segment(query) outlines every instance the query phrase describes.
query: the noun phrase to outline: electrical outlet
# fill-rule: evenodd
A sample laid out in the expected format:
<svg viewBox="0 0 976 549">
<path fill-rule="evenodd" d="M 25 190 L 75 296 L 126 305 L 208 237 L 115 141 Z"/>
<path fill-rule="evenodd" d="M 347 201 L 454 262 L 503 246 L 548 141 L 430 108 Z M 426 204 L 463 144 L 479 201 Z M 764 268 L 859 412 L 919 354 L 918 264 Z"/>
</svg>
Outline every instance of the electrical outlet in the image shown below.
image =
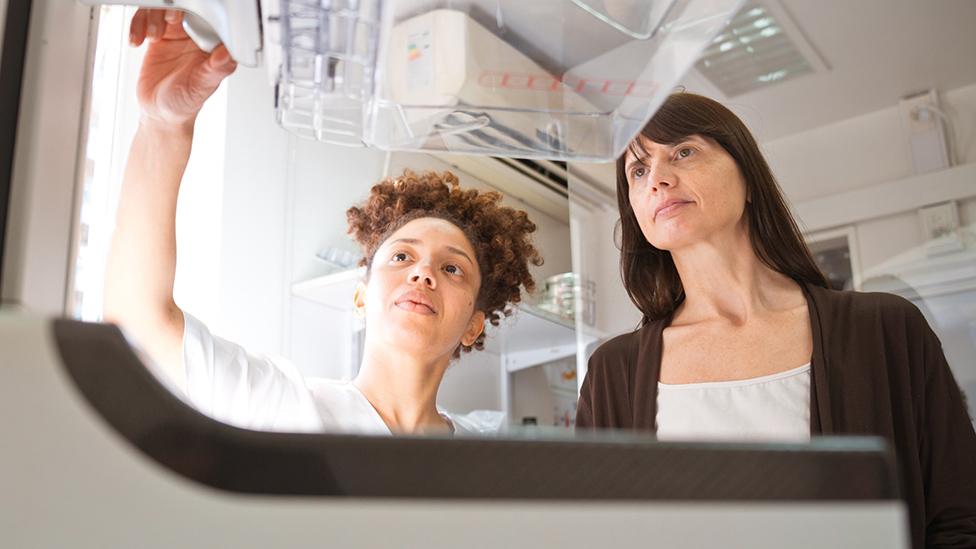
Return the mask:
<svg viewBox="0 0 976 549">
<path fill-rule="evenodd" d="M 922 208 L 918 210 L 925 238 L 929 240 L 953 234 L 959 226 L 958 215 L 958 208 L 955 201 L 951 201 L 946 203 Z"/>
<path fill-rule="evenodd" d="M 938 108 L 938 97 L 934 89 L 926 92 L 906 97 L 901 100 L 899 104 L 903 119 L 908 121 L 909 129 L 909 133 L 928 132 L 937 130 L 939 125 L 939 120 L 937 116 L 934 112 L 927 109 L 926 107 L 933 107 Z"/>
<path fill-rule="evenodd" d="M 925 240 L 925 248 L 928 256 L 937 256 L 962 250 L 964 247 L 959 230 L 958 209 L 955 200 L 946 203 L 922 208 L 918 210 Z"/>
</svg>

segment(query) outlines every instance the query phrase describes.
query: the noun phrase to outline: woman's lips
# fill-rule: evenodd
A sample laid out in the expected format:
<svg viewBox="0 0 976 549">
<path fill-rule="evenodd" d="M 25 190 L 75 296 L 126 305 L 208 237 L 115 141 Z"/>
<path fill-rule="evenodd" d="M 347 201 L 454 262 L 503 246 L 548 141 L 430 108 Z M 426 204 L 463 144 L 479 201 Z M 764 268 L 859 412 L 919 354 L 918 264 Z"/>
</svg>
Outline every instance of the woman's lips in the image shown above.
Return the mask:
<svg viewBox="0 0 976 549">
<path fill-rule="evenodd" d="M 685 201 L 680 201 L 669 205 L 657 211 L 655 216 L 655 220 L 666 219 L 671 216 L 675 215 L 682 207 L 690 203 L 691 202 Z"/>
<path fill-rule="evenodd" d="M 396 303 L 397 307 L 403 310 L 420 314 L 429 315 L 435 314 L 432 308 L 425 304 L 410 300 L 403 300 Z"/>
<path fill-rule="evenodd" d="M 425 315 L 433 315 L 437 312 L 435 307 L 429 296 L 423 292 L 418 290 L 410 290 L 404 292 L 395 300 L 394 305 L 403 310 Z"/>
</svg>

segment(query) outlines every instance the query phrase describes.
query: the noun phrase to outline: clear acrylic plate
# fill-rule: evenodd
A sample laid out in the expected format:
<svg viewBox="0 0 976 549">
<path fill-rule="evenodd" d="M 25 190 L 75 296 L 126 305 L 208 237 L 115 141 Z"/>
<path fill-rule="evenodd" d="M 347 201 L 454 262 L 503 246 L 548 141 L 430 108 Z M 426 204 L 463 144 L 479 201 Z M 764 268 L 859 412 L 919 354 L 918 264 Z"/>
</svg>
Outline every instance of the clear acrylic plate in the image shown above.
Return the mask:
<svg viewBox="0 0 976 549">
<path fill-rule="evenodd" d="M 606 161 L 616 159 L 743 2 L 739 0 L 282 0 L 274 36 L 280 36 L 281 64 L 277 80 L 278 117 L 283 126 L 302 135 L 332 143 L 375 146 L 387 150 L 431 151 L 562 160 Z"/>
</svg>

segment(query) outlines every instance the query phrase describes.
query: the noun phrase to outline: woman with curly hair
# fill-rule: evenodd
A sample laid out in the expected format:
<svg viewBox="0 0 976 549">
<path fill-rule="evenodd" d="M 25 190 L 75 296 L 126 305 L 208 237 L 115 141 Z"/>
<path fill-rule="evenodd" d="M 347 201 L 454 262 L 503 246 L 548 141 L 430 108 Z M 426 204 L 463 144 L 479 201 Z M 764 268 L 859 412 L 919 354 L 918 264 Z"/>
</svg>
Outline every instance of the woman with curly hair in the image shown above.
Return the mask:
<svg viewBox="0 0 976 549">
<path fill-rule="evenodd" d="M 239 345 L 214 336 L 200 321 L 183 312 L 173 300 L 176 253 L 175 218 L 178 191 L 190 151 L 195 118 L 204 102 L 235 67 L 223 45 L 209 55 L 198 49 L 182 30 L 179 13 L 140 9 L 133 19 L 129 36 L 134 45 L 150 40 L 137 87 L 142 116 L 129 153 L 107 271 L 104 309 L 105 319 L 119 324 L 138 340 L 163 375 L 197 408 L 215 418 L 244 427 L 275 430 L 344 431 L 375 434 L 452 432 L 466 428 L 436 408 L 437 391 L 447 367 L 461 352 L 483 348 L 485 321 L 497 324 L 521 298 L 521 287 L 531 292 L 535 285 L 528 268 L 543 261 L 529 238 L 535 227 L 524 212 L 500 205 L 501 194 L 460 189 L 457 178 L 449 173 L 406 174 L 374 185 L 364 203 L 348 210 L 349 232 L 362 245 L 367 275 L 354 294 L 355 308 L 364 316 L 367 327 L 364 354 L 358 377 L 351 382 L 304 378 L 286 361 L 249 353 Z"/>
</svg>

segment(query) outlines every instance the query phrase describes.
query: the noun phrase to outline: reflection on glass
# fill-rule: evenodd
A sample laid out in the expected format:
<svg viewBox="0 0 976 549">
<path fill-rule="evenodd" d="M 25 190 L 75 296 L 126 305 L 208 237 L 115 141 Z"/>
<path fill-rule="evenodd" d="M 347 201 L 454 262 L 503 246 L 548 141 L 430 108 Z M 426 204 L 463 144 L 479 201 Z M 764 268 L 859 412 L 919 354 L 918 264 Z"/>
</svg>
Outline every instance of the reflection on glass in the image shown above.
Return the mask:
<svg viewBox="0 0 976 549">
<path fill-rule="evenodd" d="M 523 301 L 537 299 L 520 290 L 569 270 L 568 231 L 550 185 L 532 191 L 550 195 L 544 203 L 523 198 L 518 210 L 497 203 L 512 197 L 486 193 L 486 184 L 466 176 L 462 193 L 449 176 L 405 175 L 369 191 L 384 169 L 396 173 L 416 163 L 436 169 L 450 167 L 418 156 L 387 157 L 374 151 L 352 151 L 298 140 L 277 129 L 270 133 L 249 107 L 253 102 L 272 115 L 261 80 L 238 70 L 222 101 L 207 100 L 207 108 L 222 116 L 197 116 L 203 101 L 169 104 L 182 84 L 164 77 L 187 66 L 153 68 L 138 80 L 140 62 L 186 40 L 174 19 L 140 51 L 124 43 L 131 11 L 105 7 L 106 24 L 97 46 L 102 58 L 114 56 L 115 68 L 95 76 L 95 87 L 110 84 L 125 101 L 111 107 L 121 131 L 110 134 L 117 155 L 94 155 L 95 164 L 115 166 L 112 177 L 95 178 L 110 205 L 119 204 L 113 233 L 111 208 L 90 217 L 114 238 L 111 255 L 103 248 L 88 255 L 106 274 L 77 281 L 88 296 L 85 318 L 103 318 L 121 324 L 152 361 L 153 370 L 192 404 L 215 418 L 255 429 L 333 431 L 385 434 L 393 432 L 487 434 L 521 425 L 526 414 L 514 412 L 526 402 L 546 402 L 531 431 L 537 434 L 554 427 L 568 434 L 575 415 L 575 368 L 565 361 L 577 354 L 573 321 L 576 284 L 550 285 L 552 291 L 539 296 L 539 308 Z M 209 57 L 195 54 L 185 59 L 191 69 L 198 63 L 218 64 L 225 75 L 233 70 L 217 51 Z M 288 291 L 260 286 L 281 269 L 278 260 L 288 264 L 280 280 Z M 222 171 L 194 171 L 194 165 L 223 166 Z M 213 92 L 221 78 L 212 78 L 201 97 Z M 370 259 L 367 269 L 354 266 L 363 255 Z M 106 287 L 104 311 L 99 307 L 102 284 Z M 548 257 L 542 266 L 537 249 Z"/>
<path fill-rule="evenodd" d="M 369 433 L 570 435 L 578 410 L 577 391 L 592 352 L 614 336 L 634 330 L 640 319 L 620 281 L 620 255 L 612 240 L 618 219 L 611 176 L 606 189 L 579 181 L 571 184 L 568 221 L 529 202 L 513 210 L 475 184 L 458 191 L 451 176 L 423 175 L 446 166 L 435 158 L 329 148 L 288 137 L 274 126 L 263 93 L 246 74 L 237 73 L 225 109 L 227 126 L 219 131 L 227 147 L 213 154 L 227 173 L 211 211 L 217 229 L 180 237 L 177 194 L 191 187 L 182 169 L 192 144 L 200 152 L 201 136 L 187 133 L 190 121 L 201 131 L 206 125 L 197 117 L 202 101 L 161 108 L 160 98 L 172 98 L 168 79 L 141 82 L 141 116 L 121 193 L 115 247 L 108 265 L 105 317 L 123 324 L 154 360 L 154 367 L 197 407 L 219 419 L 257 429 Z M 976 307 L 972 224 L 938 229 L 926 242 L 892 242 L 868 220 L 853 220 L 850 231 L 810 238 L 811 247 L 832 288 L 895 292 L 917 304 L 940 337 L 947 358 L 963 388 L 972 394 Z M 737 171 L 720 146 L 695 134 L 643 145 L 656 160 L 718 158 L 725 172 L 696 181 L 718 197 Z M 183 251 L 215 232 L 222 236 L 214 251 L 220 281 L 212 295 L 181 300 L 178 282 L 202 285 L 185 270 L 196 262 Z M 791 434 L 809 436 L 809 385 L 790 386 Z M 720 367 L 729 345 L 719 345 L 688 362 Z M 232 69 L 218 53 L 185 61 L 222 67 L 224 77 Z M 776 413 L 760 410 L 747 422 L 761 432 Z M 621 411 L 624 398 L 656 386 L 629 385 L 611 404 Z M 689 193 L 666 214 L 677 220 L 697 195 Z M 184 38 L 174 31 L 149 45 L 150 52 Z M 770 364 L 784 357 L 770 350 L 766 331 L 759 333 Z M 811 356 L 802 349 L 787 359 L 793 367 Z M 522 295 L 534 282 L 546 282 L 539 296 Z M 386 173 L 405 174 L 372 188 Z M 815 342 L 838 353 L 837 341 Z M 702 340 L 691 338 L 684 347 L 695 351 Z M 202 96 L 214 92 L 221 79 L 215 78 Z M 457 118 L 458 127 L 482 119 Z M 564 248 L 572 225 L 571 254 Z M 812 376 L 809 363 L 796 374 Z M 693 167 L 683 182 L 696 182 Z M 661 212 L 644 209 L 644 220 Z M 878 356 L 873 348 L 857 358 Z M 418 176 L 401 170 L 416 165 Z M 539 266 L 536 250 L 548 260 Z M 714 265 L 703 263 L 698 276 Z M 823 287 L 820 296 L 837 296 Z M 748 193 L 735 195 L 746 204 Z"/>
<path fill-rule="evenodd" d="M 943 232 L 927 235 L 927 240 L 920 245 L 909 248 L 872 267 L 864 273 L 863 291 L 881 291 L 897 294 L 909 300 L 918 307 L 939 337 L 947 360 L 966 399 L 970 416 L 976 425 L 976 404 L 973 400 L 976 393 L 976 292 L 976 228 L 972 224 L 960 226 L 957 221 L 954 226 Z M 957 208 L 956 203 L 951 203 L 951 208 Z"/>
<path fill-rule="evenodd" d="M 213 184 L 212 202 L 199 216 L 210 223 L 179 239 L 181 259 L 177 266 L 176 293 L 182 288 L 199 320 L 187 320 L 188 331 L 209 329 L 247 347 L 289 357 L 294 365 L 285 377 L 351 379 L 360 374 L 369 330 L 353 311 L 352 296 L 364 273 L 349 269 L 349 256 L 359 253 L 345 236 L 344 209 L 364 198 L 371 184 L 387 173 L 397 173 L 419 161 L 419 166 L 448 167 L 425 156 L 331 149 L 289 137 L 276 140 L 267 137 L 274 125 L 259 126 L 254 120 L 274 120 L 261 75 L 236 74 L 229 105 L 223 105 L 214 139 L 200 137 L 210 122 L 198 118 L 194 154 L 209 146 L 221 169 L 213 179 L 184 177 L 180 213 L 192 206 L 192 191 Z M 543 292 L 535 306 L 522 306 L 497 328 L 489 328 L 488 350 L 480 355 L 465 355 L 446 371 L 438 398 L 445 409 L 473 415 L 488 430 L 524 425 L 565 429 L 572 424 L 573 398 L 568 363 L 575 355 L 577 386 L 585 372 L 586 359 L 599 342 L 635 327 L 638 317 L 619 281 L 618 258 L 611 242 L 615 219 L 613 189 L 594 202 L 592 190 L 571 196 L 569 207 L 579 230 L 572 254 L 567 253 L 569 228 L 564 219 L 553 223 L 538 207 L 525 207 L 539 228 L 539 248 L 548 261 L 544 267 L 530 269 Z M 883 268 L 874 260 L 863 271 L 857 263 L 859 253 L 849 239 L 810 244 L 834 287 L 859 288 L 858 280 L 893 275 L 917 290 L 917 301 L 944 342 L 947 356 L 962 386 L 969 393 L 976 391 L 972 360 L 976 328 L 964 274 L 954 282 L 944 282 L 965 269 L 971 226 L 960 228 L 965 247 L 934 255 L 932 245 L 916 251 L 915 267 L 905 267 L 906 257 Z M 102 280 L 97 242 L 103 247 L 112 216 L 93 214 L 89 208 L 82 213 L 88 252 L 78 261 L 79 315 L 97 319 Z M 106 34 L 115 28 L 115 53 L 101 53 L 95 83 L 116 79 L 94 98 L 134 89 L 136 57 L 123 47 L 121 18 L 101 28 Z M 119 179 L 128 136 L 119 131 L 108 157 L 93 138 L 90 147 L 93 179 L 116 180 L 93 196 L 86 186 L 86 205 L 96 203 L 108 211 Z M 120 127 L 133 131 L 139 116 L 119 104 L 111 115 L 93 108 L 92 127 Z M 558 275 L 575 272 L 572 292 L 561 292 Z M 913 283 L 912 268 L 942 282 Z M 128 69 L 104 76 L 111 61 Z M 103 175 L 109 157 L 115 162 L 112 175 Z M 876 288 L 877 280 L 863 284 L 864 291 Z M 216 234 L 221 236 L 203 247 L 203 241 Z M 240 197 L 248 191 L 255 196 L 248 202 Z M 886 289 L 910 297 L 909 290 Z"/>
</svg>

